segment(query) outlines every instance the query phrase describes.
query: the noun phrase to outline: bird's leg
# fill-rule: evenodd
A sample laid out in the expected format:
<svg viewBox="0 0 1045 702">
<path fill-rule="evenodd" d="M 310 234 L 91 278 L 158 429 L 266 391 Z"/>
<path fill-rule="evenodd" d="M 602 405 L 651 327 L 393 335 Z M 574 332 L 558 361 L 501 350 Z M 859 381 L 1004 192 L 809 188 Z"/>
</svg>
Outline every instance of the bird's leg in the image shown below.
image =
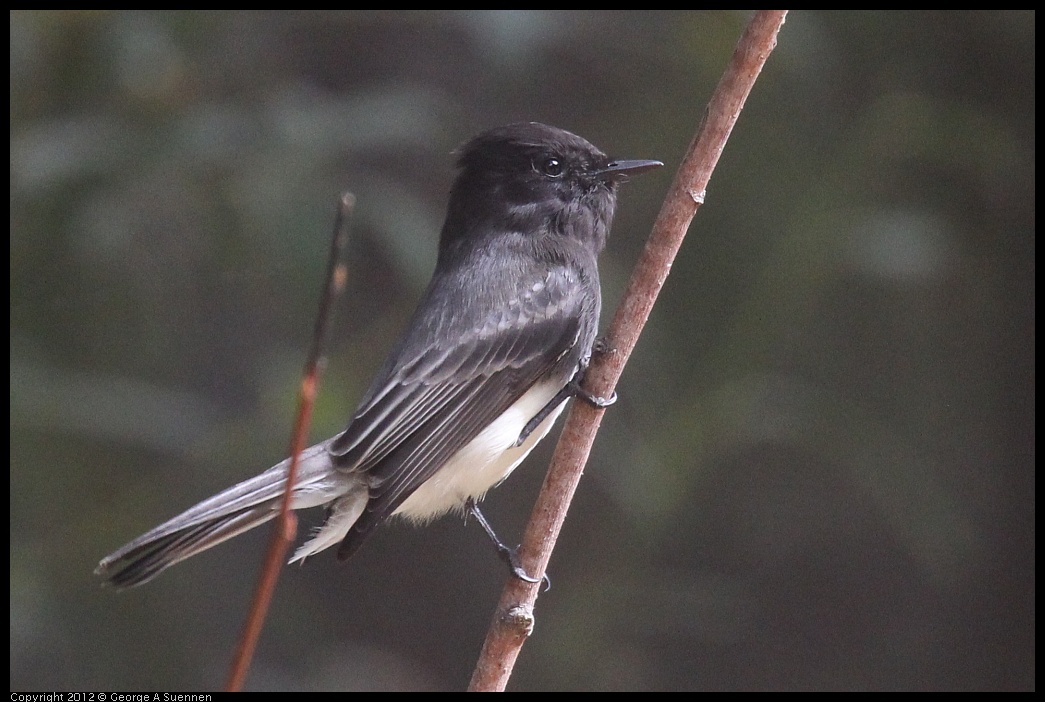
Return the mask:
<svg viewBox="0 0 1045 702">
<path fill-rule="evenodd" d="M 537 578 L 530 576 L 521 565 L 518 558 L 518 548 L 513 549 L 507 546 L 501 541 L 477 506 L 474 498 L 469 498 L 466 502 L 466 509 L 468 514 L 473 516 L 486 533 L 495 546 L 501 558 L 505 561 L 513 575 L 526 582 L 537 583 L 543 581 L 547 584 L 545 590 L 550 589 L 550 580 L 547 575 Z"/>
<path fill-rule="evenodd" d="M 522 430 L 515 444 L 516 447 L 521 446 L 537 427 L 563 402 L 575 393 L 571 386 L 572 380 L 555 394 L 555 396 L 532 418 L 527 423 Z"/>
<path fill-rule="evenodd" d="M 597 408 L 604 409 L 617 401 L 617 395 L 616 391 L 608 399 L 593 394 L 582 388 L 581 384 L 589 361 L 585 359 L 569 382 L 524 426 L 515 444 L 516 447 L 521 446 L 534 430 L 564 401 L 575 396 L 580 398 Z M 601 338 L 593 348 L 594 353 L 605 353 Z"/>
</svg>

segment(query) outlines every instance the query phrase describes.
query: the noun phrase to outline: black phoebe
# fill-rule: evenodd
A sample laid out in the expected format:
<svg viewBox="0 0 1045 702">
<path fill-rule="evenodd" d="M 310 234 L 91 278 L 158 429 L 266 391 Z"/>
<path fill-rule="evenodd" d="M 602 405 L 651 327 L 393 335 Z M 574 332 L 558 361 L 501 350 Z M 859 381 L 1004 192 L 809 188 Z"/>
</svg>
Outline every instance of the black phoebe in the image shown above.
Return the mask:
<svg viewBox="0 0 1045 702">
<path fill-rule="evenodd" d="M 433 277 L 403 336 L 383 366 L 343 432 L 302 452 L 291 508 L 327 507 L 326 521 L 290 560 L 299 561 L 339 542 L 338 559 L 348 559 L 375 527 L 395 513 L 422 524 L 452 509 L 474 509 L 475 501 L 507 477 L 549 430 L 568 397 L 579 392 L 579 382 L 596 338 L 601 302 L 597 257 L 604 247 L 615 209 L 617 184 L 622 178 L 663 165 L 655 161 L 614 161 L 576 134 L 538 123 L 517 123 L 484 132 L 461 148 Z M 173 564 L 272 519 L 279 509 L 288 461 L 200 503 L 102 559 L 95 573 L 120 588 L 143 584 Z"/>
</svg>

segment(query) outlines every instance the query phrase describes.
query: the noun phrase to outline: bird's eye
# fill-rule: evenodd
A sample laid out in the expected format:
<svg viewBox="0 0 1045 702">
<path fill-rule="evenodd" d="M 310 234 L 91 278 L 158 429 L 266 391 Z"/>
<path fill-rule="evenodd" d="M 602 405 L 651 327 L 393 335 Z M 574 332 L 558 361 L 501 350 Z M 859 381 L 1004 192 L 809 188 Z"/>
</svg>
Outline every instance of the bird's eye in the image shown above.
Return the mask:
<svg viewBox="0 0 1045 702">
<path fill-rule="evenodd" d="M 550 177 L 556 178 L 562 175 L 563 171 L 562 163 L 557 158 L 546 158 L 540 165 L 540 171 L 544 174 Z"/>
</svg>

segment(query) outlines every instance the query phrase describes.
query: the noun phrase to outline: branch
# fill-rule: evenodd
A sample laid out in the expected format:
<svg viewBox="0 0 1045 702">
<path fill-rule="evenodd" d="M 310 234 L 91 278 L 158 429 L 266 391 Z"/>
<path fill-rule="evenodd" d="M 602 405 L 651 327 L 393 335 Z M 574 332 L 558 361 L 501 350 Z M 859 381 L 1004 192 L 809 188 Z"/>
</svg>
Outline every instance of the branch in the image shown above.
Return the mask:
<svg viewBox="0 0 1045 702">
<path fill-rule="evenodd" d="M 669 272 L 692 219 L 704 199 L 706 186 L 753 84 L 774 46 L 787 11 L 757 11 L 750 21 L 709 104 L 704 119 L 676 175 L 628 287 L 605 336 L 605 353 L 594 355 L 585 377 L 586 389 L 597 396 L 610 397 Z M 518 553 L 525 571 L 539 577 L 545 572 L 553 548 L 589 454 L 604 411 L 585 402 L 573 403 Z M 520 649 L 533 628 L 533 608 L 540 586 L 509 576 L 501 597 L 469 686 L 470 691 L 504 691 Z"/>
<path fill-rule="evenodd" d="M 297 519 L 290 507 L 301 451 L 306 447 L 312 412 L 317 394 L 322 363 L 322 347 L 329 324 L 333 302 L 344 288 L 347 274 L 342 255 L 348 236 L 348 226 L 355 199 L 350 193 L 344 193 L 340 200 L 331 243 L 324 289 L 322 293 L 310 348 L 300 386 L 298 408 L 291 441 L 290 461 L 280 512 L 274 523 L 271 539 L 226 684 L 226 691 L 241 691 L 288 550 L 296 537 Z"/>
</svg>

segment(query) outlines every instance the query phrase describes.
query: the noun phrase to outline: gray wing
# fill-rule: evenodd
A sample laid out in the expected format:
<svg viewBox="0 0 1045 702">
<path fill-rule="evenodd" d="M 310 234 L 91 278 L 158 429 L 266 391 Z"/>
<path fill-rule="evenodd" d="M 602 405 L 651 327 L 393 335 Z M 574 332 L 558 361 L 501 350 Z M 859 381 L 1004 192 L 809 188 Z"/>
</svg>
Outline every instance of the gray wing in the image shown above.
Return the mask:
<svg viewBox="0 0 1045 702">
<path fill-rule="evenodd" d="M 329 446 L 335 464 L 341 470 L 365 474 L 371 497 L 363 514 L 353 526 L 338 552 L 340 558 L 348 558 L 372 528 L 389 516 L 407 497 L 537 382 L 550 377 L 566 385 L 581 358 L 589 353 L 598 317 L 598 281 L 581 280 L 573 269 L 557 267 L 528 276 L 516 274 L 512 287 L 491 286 L 495 290 L 515 290 L 509 297 L 461 299 L 464 294 L 475 294 L 476 284 L 458 285 L 452 280 L 434 280 L 412 321 L 408 333 L 377 378 L 345 432 Z"/>
</svg>

